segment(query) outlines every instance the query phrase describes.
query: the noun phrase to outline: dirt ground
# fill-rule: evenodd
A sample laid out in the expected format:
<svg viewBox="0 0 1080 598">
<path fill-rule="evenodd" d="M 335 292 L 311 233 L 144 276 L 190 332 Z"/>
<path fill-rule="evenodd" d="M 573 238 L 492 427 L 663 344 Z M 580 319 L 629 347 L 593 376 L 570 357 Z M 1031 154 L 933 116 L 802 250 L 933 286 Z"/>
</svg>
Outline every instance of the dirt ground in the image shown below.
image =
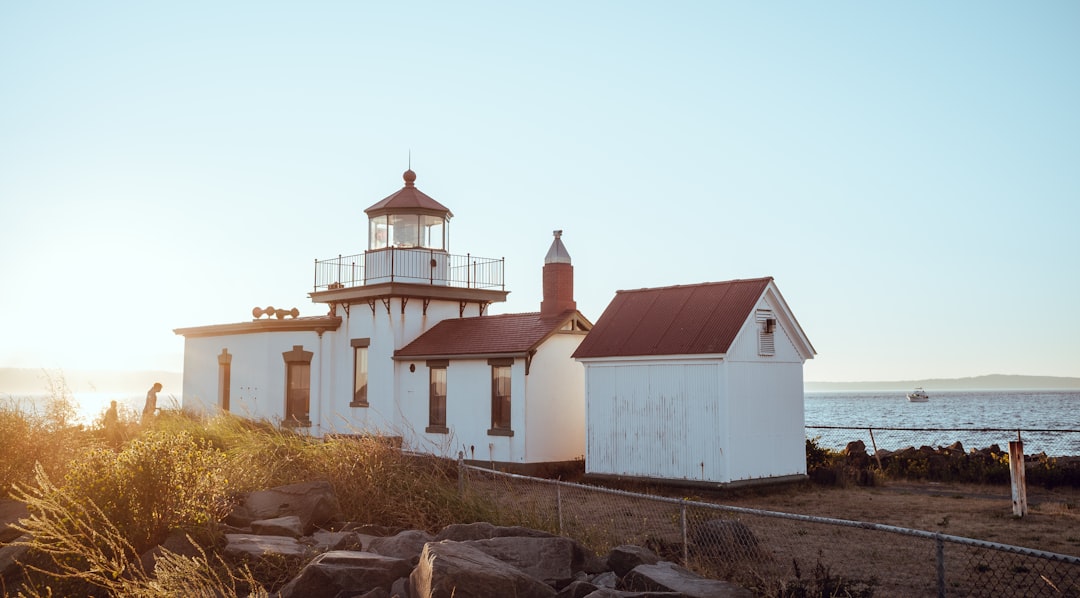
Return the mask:
<svg viewBox="0 0 1080 598">
<path fill-rule="evenodd" d="M 806 485 L 725 492 L 701 498 L 706 501 L 730 505 L 891 525 L 983 540 L 1080 557 L 1080 489 L 1066 488 L 1052 489 L 1028 488 L 1028 514 L 1022 518 L 1013 515 L 1010 487 L 937 483 L 888 482 L 872 487 L 827 487 Z"/>
</svg>

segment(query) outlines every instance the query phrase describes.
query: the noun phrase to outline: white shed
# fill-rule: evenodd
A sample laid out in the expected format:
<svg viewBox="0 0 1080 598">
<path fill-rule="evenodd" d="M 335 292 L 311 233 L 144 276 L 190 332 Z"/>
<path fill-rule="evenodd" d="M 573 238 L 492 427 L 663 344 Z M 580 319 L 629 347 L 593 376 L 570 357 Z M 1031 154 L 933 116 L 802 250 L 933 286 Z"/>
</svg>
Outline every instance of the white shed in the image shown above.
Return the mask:
<svg viewBox="0 0 1080 598">
<path fill-rule="evenodd" d="M 803 391 L 803 364 L 816 353 L 771 277 L 763 278 L 618 292 L 573 356 L 585 366 L 586 396 L 586 473 L 592 476 L 664 480 L 713 485 L 758 480 L 778 481 L 806 475 Z"/>
</svg>

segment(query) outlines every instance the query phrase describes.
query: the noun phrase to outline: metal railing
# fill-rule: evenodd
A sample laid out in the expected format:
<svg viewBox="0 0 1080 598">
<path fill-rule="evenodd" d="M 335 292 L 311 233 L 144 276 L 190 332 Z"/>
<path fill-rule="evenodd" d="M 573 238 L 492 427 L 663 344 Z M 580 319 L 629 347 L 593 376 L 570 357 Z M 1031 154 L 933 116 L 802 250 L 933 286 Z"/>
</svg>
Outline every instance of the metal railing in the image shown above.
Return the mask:
<svg viewBox="0 0 1080 598">
<path fill-rule="evenodd" d="M 315 261 L 314 291 L 322 291 L 389 282 L 401 282 L 465 288 L 505 290 L 504 272 L 505 258 L 483 258 L 469 254 L 455 255 L 432 249 L 418 248 L 389 248 L 357 254 Z"/>
<path fill-rule="evenodd" d="M 828 595 L 905 596 L 1080 596 L 1080 557 L 888 525 L 768 511 L 659 496 L 499 472 L 459 463 L 459 489 L 494 505 L 504 520 L 572 537 L 602 556 L 617 545 L 632 544 L 647 547 L 664 559 L 676 562 L 709 577 L 725 579 L 764 595 L 801 595 L 793 590 L 810 585 L 812 577 L 820 586 L 833 588 Z"/>
</svg>

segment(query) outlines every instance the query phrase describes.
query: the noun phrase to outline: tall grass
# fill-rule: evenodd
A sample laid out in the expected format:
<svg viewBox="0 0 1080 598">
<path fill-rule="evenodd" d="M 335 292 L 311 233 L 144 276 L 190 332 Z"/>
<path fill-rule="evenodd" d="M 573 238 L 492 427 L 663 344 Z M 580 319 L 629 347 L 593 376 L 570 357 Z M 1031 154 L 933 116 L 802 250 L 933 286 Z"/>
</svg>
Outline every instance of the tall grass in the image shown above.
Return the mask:
<svg viewBox="0 0 1080 598">
<path fill-rule="evenodd" d="M 32 539 L 20 541 L 31 549 L 23 593 L 28 596 L 65 595 L 108 596 L 209 596 L 258 595 L 279 582 L 267 571 L 265 578 L 219 556 L 216 548 L 224 543 L 217 523 L 245 492 L 314 479 L 330 481 L 348 521 L 434 531 L 449 524 L 497 520 L 497 513 L 479 499 L 458 496 L 456 464 L 432 457 L 407 455 L 378 438 L 361 436 L 315 439 L 262 422 L 252 422 L 225 414 L 205 421 L 177 412 L 165 412 L 146 427 L 128 426 L 132 433 L 117 444 L 109 444 L 99 424 L 75 427 L 55 418 L 36 419 L 21 410 L 0 408 L 0 442 L 4 450 L 3 491 L 26 504 L 31 514 L 18 527 Z M 180 556 L 165 550 L 152 571 L 144 570 L 141 556 L 172 533 L 185 533 L 203 548 L 200 556 Z"/>
</svg>

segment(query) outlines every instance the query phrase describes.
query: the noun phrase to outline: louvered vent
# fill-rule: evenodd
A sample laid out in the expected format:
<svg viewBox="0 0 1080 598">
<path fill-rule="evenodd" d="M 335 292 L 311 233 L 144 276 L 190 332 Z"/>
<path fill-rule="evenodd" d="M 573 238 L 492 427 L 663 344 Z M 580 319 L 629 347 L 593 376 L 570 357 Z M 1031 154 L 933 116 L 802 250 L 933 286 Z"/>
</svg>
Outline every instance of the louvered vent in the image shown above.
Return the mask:
<svg viewBox="0 0 1080 598">
<path fill-rule="evenodd" d="M 775 354 L 775 341 L 774 343 L 776 321 L 772 310 L 756 310 L 756 320 L 758 327 L 758 335 L 759 355 L 764 356 L 771 356 Z"/>
</svg>

